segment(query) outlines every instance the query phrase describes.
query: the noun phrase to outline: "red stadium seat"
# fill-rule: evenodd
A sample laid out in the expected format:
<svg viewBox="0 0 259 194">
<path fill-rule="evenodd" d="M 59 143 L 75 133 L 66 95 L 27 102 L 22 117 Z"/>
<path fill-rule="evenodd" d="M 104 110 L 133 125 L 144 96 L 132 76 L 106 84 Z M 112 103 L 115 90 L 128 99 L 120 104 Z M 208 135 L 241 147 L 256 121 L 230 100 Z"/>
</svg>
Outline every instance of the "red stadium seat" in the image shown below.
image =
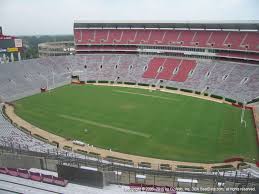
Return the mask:
<svg viewBox="0 0 259 194">
<path fill-rule="evenodd" d="M 122 33 L 122 37 L 120 41 L 121 44 L 130 44 L 130 42 L 134 40 L 136 35 L 136 30 L 123 30 Z"/>
<path fill-rule="evenodd" d="M 213 31 L 211 34 L 211 35 L 208 40 L 207 45 L 207 47 L 221 48 L 225 45 L 223 45 L 225 40 L 226 40 L 228 33 L 229 32 Z"/>
<path fill-rule="evenodd" d="M 33 172 L 29 172 L 30 174 L 30 179 L 36 181 L 40 181 L 38 182 L 42 181 L 42 178 L 40 173 Z"/>
<path fill-rule="evenodd" d="M 149 30 L 137 30 L 137 34 L 135 40 L 134 38 L 134 43 L 137 44 L 146 44 L 148 43 L 148 39 L 151 31 Z"/>
<path fill-rule="evenodd" d="M 3 167 L 0 168 L 0 173 L 5 174 L 7 174 L 7 169 Z"/>
<path fill-rule="evenodd" d="M 153 58 L 148 65 L 148 67 L 146 71 L 144 72 L 143 77 L 146 78 L 156 78 L 156 77 L 158 73 L 159 68 L 161 67 L 166 59 L 167 58 Z"/>
<path fill-rule="evenodd" d="M 16 168 L 7 168 L 7 173 L 12 176 L 18 176 L 18 172 Z"/>
<path fill-rule="evenodd" d="M 41 174 L 42 178 L 42 182 L 53 184 L 54 183 L 53 176 L 51 175 L 47 175 Z"/>
<path fill-rule="evenodd" d="M 173 72 L 179 65 L 181 60 L 180 59 L 168 58 L 164 64 L 163 67 L 162 71 L 158 74 L 157 79 L 159 79 L 170 80 L 173 74 Z"/>
<path fill-rule="evenodd" d="M 162 44 L 163 38 L 165 35 L 165 31 L 161 32 L 157 30 L 152 30 L 151 33 L 151 35 L 150 35 L 148 43 L 151 44 Z"/>
<path fill-rule="evenodd" d="M 187 80 L 185 79 L 187 79 L 190 72 L 190 71 L 194 69 L 196 65 L 196 61 L 194 60 L 182 60 L 181 64 L 180 64 L 178 72 L 171 78 L 172 81 L 183 82 Z"/>
<path fill-rule="evenodd" d="M 165 45 L 184 46 L 188 47 L 217 48 L 227 49 L 244 50 L 251 50 L 258 51 L 259 37 L 258 32 L 249 32 L 227 31 L 223 31 L 183 30 L 164 30 L 154 29 L 152 30 L 148 29 L 74 29 L 75 42 L 78 44 L 110 44 L 114 45 L 119 44 L 134 44 Z"/>
<path fill-rule="evenodd" d="M 92 43 L 98 44 L 102 44 L 107 42 L 108 36 L 108 31 L 106 30 L 95 30 L 94 41 Z"/>
<path fill-rule="evenodd" d="M 108 39 L 106 43 L 109 44 L 119 44 L 122 38 L 122 32 L 124 31 L 120 30 L 109 30 L 108 37 Z"/>
<path fill-rule="evenodd" d="M 53 176 L 53 183 L 56 185 L 65 187 L 63 186 L 66 186 L 68 183 L 68 181 L 62 178 L 56 177 Z"/>
<path fill-rule="evenodd" d="M 226 45 L 223 45 L 229 48 L 238 50 L 242 48 L 240 46 L 242 41 L 244 39 L 246 34 L 245 33 L 235 32 L 230 32 L 227 37 L 224 43 Z M 230 44 L 230 48 L 229 46 Z"/>
<path fill-rule="evenodd" d="M 172 30 L 167 30 L 165 36 L 163 40 L 163 44 L 170 44 L 168 45 L 172 44 L 176 44 L 177 40 L 178 42 L 178 37 L 180 36 L 180 32 L 182 31 Z"/>
<path fill-rule="evenodd" d="M 254 50 L 259 51 L 259 46 L 258 48 L 259 42 L 259 33 L 257 32 L 249 32 L 248 34 L 247 32 L 244 38 L 244 40 L 242 40 L 241 47 L 246 50 Z M 246 46 L 248 47 L 245 47 Z"/>
<path fill-rule="evenodd" d="M 190 44 L 194 46 L 203 47 L 207 47 L 207 43 L 209 38 L 212 33 L 213 32 L 200 31 L 196 31 L 196 32 Z"/>
<path fill-rule="evenodd" d="M 30 178 L 30 174 L 29 174 L 28 170 L 22 169 L 18 169 L 18 176 L 23 178 L 28 179 Z"/>
<path fill-rule="evenodd" d="M 185 46 L 191 46 L 191 43 L 194 37 L 195 33 L 195 31 L 190 31 L 191 30 L 187 31 L 182 31 L 178 41 L 182 42 L 182 45 Z"/>
</svg>

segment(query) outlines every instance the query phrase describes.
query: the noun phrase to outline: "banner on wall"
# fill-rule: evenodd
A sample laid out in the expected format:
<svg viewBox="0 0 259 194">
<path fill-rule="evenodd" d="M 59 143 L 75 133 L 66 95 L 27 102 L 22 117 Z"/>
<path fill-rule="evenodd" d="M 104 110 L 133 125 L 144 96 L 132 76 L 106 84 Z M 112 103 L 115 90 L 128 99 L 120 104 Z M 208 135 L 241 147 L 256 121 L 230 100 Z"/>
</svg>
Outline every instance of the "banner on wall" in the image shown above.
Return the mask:
<svg viewBox="0 0 259 194">
<path fill-rule="evenodd" d="M 7 52 L 18 52 L 18 48 L 7 48 Z"/>
</svg>

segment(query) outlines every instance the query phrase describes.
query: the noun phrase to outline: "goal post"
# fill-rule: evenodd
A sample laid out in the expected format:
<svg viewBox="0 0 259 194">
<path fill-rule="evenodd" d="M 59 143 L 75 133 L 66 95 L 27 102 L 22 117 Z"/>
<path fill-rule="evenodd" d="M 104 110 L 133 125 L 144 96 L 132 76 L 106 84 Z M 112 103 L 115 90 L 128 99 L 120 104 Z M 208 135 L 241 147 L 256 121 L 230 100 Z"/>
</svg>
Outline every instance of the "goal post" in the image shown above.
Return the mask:
<svg viewBox="0 0 259 194">
<path fill-rule="evenodd" d="M 246 103 L 245 98 L 243 102 L 243 107 L 242 108 L 240 121 L 241 125 L 244 123 L 246 129 L 246 122 L 244 118 L 245 117 L 245 113 Z"/>
</svg>

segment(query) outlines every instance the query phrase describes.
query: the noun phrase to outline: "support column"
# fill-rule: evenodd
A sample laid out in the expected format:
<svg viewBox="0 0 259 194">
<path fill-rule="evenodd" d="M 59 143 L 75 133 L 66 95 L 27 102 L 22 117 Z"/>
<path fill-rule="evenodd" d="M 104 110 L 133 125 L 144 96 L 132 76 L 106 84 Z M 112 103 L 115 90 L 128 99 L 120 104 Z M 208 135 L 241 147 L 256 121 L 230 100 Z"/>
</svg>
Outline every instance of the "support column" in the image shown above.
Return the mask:
<svg viewBox="0 0 259 194">
<path fill-rule="evenodd" d="M 6 54 L 4 52 L 3 56 L 3 60 L 5 64 L 6 62 Z"/>
<path fill-rule="evenodd" d="M 18 59 L 20 62 L 21 58 L 21 54 L 22 53 L 18 52 Z"/>
<path fill-rule="evenodd" d="M 12 52 L 11 55 L 11 62 L 14 62 L 14 56 Z"/>
</svg>

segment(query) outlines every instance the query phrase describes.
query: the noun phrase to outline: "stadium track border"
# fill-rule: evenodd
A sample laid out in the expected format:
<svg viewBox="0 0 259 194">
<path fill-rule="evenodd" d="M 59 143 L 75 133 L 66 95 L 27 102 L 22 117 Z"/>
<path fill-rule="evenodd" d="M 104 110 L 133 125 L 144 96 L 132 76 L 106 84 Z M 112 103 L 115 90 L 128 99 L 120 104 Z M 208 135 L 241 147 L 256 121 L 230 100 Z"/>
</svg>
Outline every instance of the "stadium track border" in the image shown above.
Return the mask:
<svg viewBox="0 0 259 194">
<path fill-rule="evenodd" d="M 176 170 L 178 164 L 179 165 L 197 167 L 203 167 L 206 171 L 210 171 L 212 167 L 224 165 L 228 164 L 229 165 L 233 165 L 236 169 L 240 161 L 231 162 L 225 163 L 227 162 L 217 163 L 203 163 L 187 162 L 168 160 L 141 156 L 123 153 L 105 149 L 92 146 L 84 146 L 84 147 L 77 145 L 73 144 L 72 141 L 68 140 L 64 138 L 54 134 L 46 131 L 35 126 L 24 120 L 14 113 L 14 107 L 10 104 L 5 104 L 6 109 L 5 112 L 8 117 L 16 124 L 20 127 L 22 127 L 30 131 L 31 135 L 38 135 L 46 139 L 50 142 L 58 142 L 61 149 L 65 146 L 68 146 L 72 148 L 72 150 L 77 150 L 77 149 L 100 154 L 101 158 L 104 158 L 108 156 L 111 156 L 124 159 L 132 160 L 134 164 L 134 167 L 138 167 L 138 163 L 144 162 L 151 163 L 151 169 L 158 170 L 160 164 L 169 164 L 172 168 L 172 170 Z M 157 88 L 146 86 L 131 85 L 119 84 L 89 83 L 84 85 L 97 85 L 116 87 L 140 88 L 143 89 L 160 90 L 158 91 L 184 95 L 220 103 L 225 103 L 231 105 L 231 103 L 221 100 L 215 99 L 211 97 L 192 93 L 188 93 L 177 90 L 171 90 L 163 88 Z"/>
</svg>

